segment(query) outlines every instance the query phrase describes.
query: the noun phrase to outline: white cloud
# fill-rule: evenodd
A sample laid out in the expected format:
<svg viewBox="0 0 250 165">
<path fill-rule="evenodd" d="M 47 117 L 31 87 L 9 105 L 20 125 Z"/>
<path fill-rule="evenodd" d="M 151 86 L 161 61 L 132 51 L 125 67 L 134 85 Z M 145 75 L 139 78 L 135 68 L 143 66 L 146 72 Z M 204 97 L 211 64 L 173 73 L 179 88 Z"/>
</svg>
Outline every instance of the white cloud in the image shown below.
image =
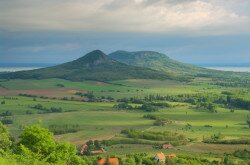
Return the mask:
<svg viewBox="0 0 250 165">
<path fill-rule="evenodd" d="M 242 11 L 239 1 L 225 0 L 218 1 L 212 0 L 202 1 L 204 0 L 182 0 L 178 1 L 172 0 L 89 0 L 73 0 L 69 1 L 65 0 L 14 0 L 10 1 L 4 0 L 0 2 L 0 29 L 23 31 L 36 30 L 57 30 L 80 31 L 126 32 L 148 32 L 171 33 L 188 33 L 209 34 L 248 33 L 250 24 L 249 13 Z M 244 1 L 245 6 L 250 6 L 250 2 Z"/>
</svg>

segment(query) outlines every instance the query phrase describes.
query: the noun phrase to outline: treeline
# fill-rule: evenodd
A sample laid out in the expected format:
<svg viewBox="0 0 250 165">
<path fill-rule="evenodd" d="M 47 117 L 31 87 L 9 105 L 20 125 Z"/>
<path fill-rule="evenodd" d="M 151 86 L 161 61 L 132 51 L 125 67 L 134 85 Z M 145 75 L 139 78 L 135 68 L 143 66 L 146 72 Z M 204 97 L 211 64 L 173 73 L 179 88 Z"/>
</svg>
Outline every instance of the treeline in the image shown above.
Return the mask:
<svg viewBox="0 0 250 165">
<path fill-rule="evenodd" d="M 61 107 L 57 108 L 55 107 L 47 108 L 42 105 L 42 104 L 38 104 L 31 107 L 32 108 L 39 110 L 38 112 L 39 114 L 48 113 L 60 113 L 64 111 Z"/>
<path fill-rule="evenodd" d="M 80 126 L 77 124 L 70 125 L 66 124 L 62 125 L 58 125 L 52 124 L 54 125 L 49 125 L 49 130 L 55 134 L 56 135 L 64 134 L 69 133 L 73 133 L 77 132 L 81 130 Z"/>
<path fill-rule="evenodd" d="M 227 98 L 227 103 L 232 106 L 238 108 L 250 110 L 250 100 L 247 100 L 243 98 L 235 97 L 237 96 L 232 96 L 228 95 Z"/>
<path fill-rule="evenodd" d="M 110 96 L 105 97 L 105 96 L 98 97 L 94 95 L 93 91 L 88 91 L 87 93 L 77 92 L 74 94 L 81 97 L 85 97 L 89 100 L 86 101 L 91 102 L 101 102 L 110 101 L 110 102 L 114 101 L 114 98 Z"/>
<path fill-rule="evenodd" d="M 250 150 L 245 149 L 243 150 L 236 150 L 233 154 L 234 156 L 242 159 L 248 159 L 250 162 Z"/>
<path fill-rule="evenodd" d="M 231 139 L 224 139 L 225 137 L 223 134 L 219 133 L 215 134 L 214 134 L 209 137 L 204 137 L 203 140 L 204 143 L 222 144 L 245 144 L 249 145 L 250 144 L 250 140 L 249 138 L 245 138 Z"/>
<path fill-rule="evenodd" d="M 154 112 L 158 110 L 158 107 L 154 106 L 149 103 L 143 104 L 140 106 L 136 106 L 134 107 L 130 105 L 127 103 L 118 103 L 120 104 L 116 104 L 112 107 L 117 109 L 120 110 L 141 110 L 147 112 Z"/>
<path fill-rule="evenodd" d="M 121 133 L 127 135 L 128 138 L 141 139 L 151 140 L 158 141 L 163 141 L 170 142 L 177 145 L 183 145 L 187 143 L 188 141 L 186 137 L 183 134 L 179 134 L 175 132 L 166 131 L 164 132 L 158 132 L 146 131 L 142 131 L 131 129 L 125 129 L 127 130 L 122 130 Z"/>
<path fill-rule="evenodd" d="M 153 112 L 158 111 L 159 108 L 163 108 L 166 107 L 170 108 L 171 106 L 171 105 L 167 103 L 155 102 L 145 102 L 141 105 L 131 106 L 129 103 L 125 102 L 121 102 L 119 103 L 114 105 L 113 108 L 115 108 L 121 110 L 141 110 L 147 112 Z"/>
<path fill-rule="evenodd" d="M 226 79 L 215 79 L 211 80 L 215 83 L 211 83 L 211 85 L 216 85 L 226 87 L 238 87 L 249 88 L 250 86 L 250 78 L 246 79 L 243 78 L 243 75 L 242 77 L 235 79 L 229 79 L 229 78 L 225 80 Z"/>
<path fill-rule="evenodd" d="M 142 104 L 149 104 L 153 105 L 152 102 L 160 101 L 181 102 L 185 103 L 189 103 L 196 106 L 197 109 L 205 110 L 209 112 L 217 112 L 216 109 L 216 105 L 220 105 L 227 108 L 238 108 L 243 109 L 250 110 L 250 100 L 245 98 L 240 97 L 232 93 L 227 91 L 223 91 L 221 94 L 207 93 L 189 94 L 169 95 L 163 96 L 159 94 L 154 95 L 152 94 L 140 99 L 141 98 L 134 98 L 136 97 L 118 99 L 117 102 L 127 103 Z M 170 107 L 170 105 L 166 103 L 162 103 L 162 106 Z M 157 106 L 160 106 L 161 103 L 157 103 L 156 107 Z"/>
<path fill-rule="evenodd" d="M 173 122 L 174 121 L 170 120 L 160 117 L 150 114 L 146 114 L 148 115 L 144 115 L 143 118 L 146 118 L 151 120 L 155 120 L 153 124 L 153 125 L 158 126 L 163 126 L 167 124 L 172 124 Z"/>
</svg>

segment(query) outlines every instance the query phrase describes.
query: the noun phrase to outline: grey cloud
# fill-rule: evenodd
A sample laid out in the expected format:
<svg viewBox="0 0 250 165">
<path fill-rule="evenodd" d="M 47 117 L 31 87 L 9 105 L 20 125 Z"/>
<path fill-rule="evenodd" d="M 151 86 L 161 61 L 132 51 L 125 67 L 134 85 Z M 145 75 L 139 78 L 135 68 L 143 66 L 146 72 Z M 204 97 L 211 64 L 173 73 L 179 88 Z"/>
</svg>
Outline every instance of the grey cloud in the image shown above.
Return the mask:
<svg viewBox="0 0 250 165">
<path fill-rule="evenodd" d="M 246 6 L 250 7 L 250 2 L 241 0 L 237 1 L 229 0 L 223 0 L 219 1 L 213 0 L 129 0 L 98 0 L 94 1 L 88 0 L 73 0 L 69 1 L 65 0 L 2 0 L 0 3 L 0 29 L 12 31 L 43 31 L 47 30 L 72 31 L 92 31 L 115 32 L 143 32 L 166 33 L 203 34 L 205 35 L 231 33 L 249 33 L 249 29 L 247 28 L 250 24 L 249 13 Z M 243 6 L 246 9 L 242 10 Z"/>
</svg>

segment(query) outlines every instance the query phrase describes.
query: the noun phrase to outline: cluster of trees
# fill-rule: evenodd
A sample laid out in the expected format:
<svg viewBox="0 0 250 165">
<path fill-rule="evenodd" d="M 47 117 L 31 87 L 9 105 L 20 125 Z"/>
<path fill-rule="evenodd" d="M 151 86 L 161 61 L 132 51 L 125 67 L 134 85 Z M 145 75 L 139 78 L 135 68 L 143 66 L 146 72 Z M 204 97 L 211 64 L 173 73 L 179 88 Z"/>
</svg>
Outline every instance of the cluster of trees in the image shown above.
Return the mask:
<svg viewBox="0 0 250 165">
<path fill-rule="evenodd" d="M 215 104 L 206 102 L 203 102 L 199 103 L 196 105 L 196 109 L 202 110 L 213 113 L 217 113 L 216 106 Z"/>
<path fill-rule="evenodd" d="M 136 106 L 134 107 L 128 104 L 129 103 L 122 103 L 124 102 L 116 104 L 112 107 L 120 110 L 142 110 L 148 112 L 154 112 L 158 110 L 158 109 L 157 107 L 150 104 L 143 104 L 140 106 Z"/>
<path fill-rule="evenodd" d="M 20 93 L 19 96 L 27 97 L 31 97 L 35 99 L 32 100 L 36 101 L 36 98 L 46 99 L 50 98 L 46 96 L 38 96 L 30 94 L 26 94 Z"/>
<path fill-rule="evenodd" d="M 18 98 L 14 97 L 4 96 L 4 99 L 13 100 L 18 100 Z"/>
<path fill-rule="evenodd" d="M 146 114 L 148 115 L 144 115 L 143 118 L 146 118 L 151 120 L 155 120 L 153 124 L 153 125 L 158 126 L 164 126 L 166 124 L 172 124 L 173 121 L 160 117 L 150 114 Z"/>
<path fill-rule="evenodd" d="M 131 129 L 126 129 L 121 131 L 122 134 L 126 134 L 128 138 L 143 139 L 149 140 L 162 141 L 170 141 L 179 142 L 183 144 L 186 144 L 188 141 L 186 137 L 182 134 L 179 134 L 175 132 L 166 131 L 164 132 L 158 132 L 146 131 L 142 131 Z"/>
<path fill-rule="evenodd" d="M 148 96 L 144 97 L 143 99 L 136 97 L 125 98 L 117 99 L 117 102 L 129 103 L 140 104 L 149 104 L 160 107 L 171 107 L 171 105 L 165 102 L 154 102 L 152 101 L 163 100 L 158 97 L 162 97 L 159 95 L 155 95 L 157 96 L 151 95 Z"/>
<path fill-rule="evenodd" d="M 106 96 L 96 97 L 93 92 L 94 91 L 88 91 L 87 93 L 77 92 L 74 94 L 79 96 L 82 97 L 86 97 L 88 100 L 88 102 L 102 102 L 107 100 L 110 101 L 115 101 L 113 100 L 115 99 L 110 96 L 104 97 Z"/>
<path fill-rule="evenodd" d="M 1 112 L 0 116 L 12 116 L 12 112 L 8 111 L 6 111 L 2 113 Z"/>
<path fill-rule="evenodd" d="M 64 84 L 61 84 L 60 83 L 56 84 L 57 87 L 61 87 L 61 88 L 65 87 Z"/>
<path fill-rule="evenodd" d="M 150 103 L 148 104 L 154 105 L 152 102 L 155 101 L 161 101 L 182 102 L 189 103 L 195 105 L 196 105 L 197 108 L 201 108 L 205 109 L 210 112 L 216 112 L 216 104 L 220 104 L 225 107 L 229 107 L 232 108 L 232 107 L 250 110 L 250 100 L 243 98 L 239 97 L 236 95 L 234 95 L 230 92 L 225 91 L 221 93 L 223 94 L 214 94 L 208 93 L 204 94 L 198 93 L 200 94 L 189 94 L 169 95 L 163 96 L 158 94 L 154 95 L 153 94 L 146 96 L 145 97 L 141 99 L 133 97 L 129 98 L 124 98 L 116 100 L 119 102 L 129 103 L 142 104 Z M 172 106 L 167 103 L 156 103 L 155 102 L 155 106 L 170 107 Z"/>
<path fill-rule="evenodd" d="M 249 83 L 250 85 L 250 81 L 248 80 L 242 79 L 242 76 L 241 78 L 236 80 L 232 80 L 232 79 L 228 81 L 225 81 L 225 79 L 220 80 L 216 79 L 213 80 L 214 83 L 211 83 L 211 85 L 216 85 L 226 87 L 239 87 L 248 88 L 250 87 Z"/>
<path fill-rule="evenodd" d="M 77 132 L 81 130 L 80 126 L 78 124 L 70 125 L 66 124 L 62 125 L 58 125 L 52 124 L 54 125 L 49 125 L 49 130 L 55 134 L 56 135 L 64 134 L 69 133 L 73 133 Z"/>
<path fill-rule="evenodd" d="M 236 96 L 233 96 L 227 95 L 227 104 L 228 104 L 233 107 L 244 109 L 250 110 L 250 100 L 244 99 L 245 98 L 240 98 Z"/>
<path fill-rule="evenodd" d="M 245 138 L 231 139 L 224 139 L 225 136 L 223 134 L 219 133 L 215 134 L 214 134 L 209 137 L 204 137 L 203 140 L 204 143 L 222 144 L 250 144 L 250 140 L 249 138 Z"/>
<path fill-rule="evenodd" d="M 77 92 L 74 94 L 79 96 L 82 97 L 87 97 L 89 99 L 94 99 L 95 97 L 93 91 L 88 91 L 87 93 Z"/>
<path fill-rule="evenodd" d="M 58 113 L 63 112 L 63 110 L 60 106 L 59 108 L 54 107 L 48 108 L 45 107 L 41 104 L 37 104 L 38 105 L 34 105 L 32 108 L 39 110 L 38 114 L 39 112 L 39 114 L 46 113 Z"/>
<path fill-rule="evenodd" d="M 159 108 L 168 107 L 170 107 L 170 105 L 166 103 L 149 102 L 144 102 L 142 105 L 133 107 L 133 105 L 132 107 L 129 103 L 125 102 L 121 102 L 119 103 L 114 105 L 113 107 L 117 109 L 130 110 L 141 110 L 147 112 L 153 112 L 158 111 Z"/>
<path fill-rule="evenodd" d="M 245 149 L 243 150 L 236 150 L 233 154 L 234 156 L 240 158 L 244 159 L 248 159 L 250 162 L 250 150 Z"/>
<path fill-rule="evenodd" d="M 13 119 L 12 114 L 13 116 L 12 112 L 8 111 L 6 111 L 0 114 L 0 122 L 2 122 L 4 124 L 13 124 Z"/>
</svg>

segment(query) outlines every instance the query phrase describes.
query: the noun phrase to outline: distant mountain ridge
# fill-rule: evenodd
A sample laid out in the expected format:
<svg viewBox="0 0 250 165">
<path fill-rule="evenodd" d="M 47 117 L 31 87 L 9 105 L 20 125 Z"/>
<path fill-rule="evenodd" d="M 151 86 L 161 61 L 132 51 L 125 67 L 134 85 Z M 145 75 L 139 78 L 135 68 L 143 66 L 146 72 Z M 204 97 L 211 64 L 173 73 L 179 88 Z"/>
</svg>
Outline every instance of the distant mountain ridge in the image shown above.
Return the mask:
<svg viewBox="0 0 250 165">
<path fill-rule="evenodd" d="M 89 80 L 104 81 L 116 80 L 127 79 L 172 79 L 172 77 L 164 72 L 158 71 L 151 69 L 128 65 L 114 60 L 99 50 L 95 50 L 76 60 L 59 65 L 56 66 L 39 69 L 28 71 L 22 71 L 4 74 L 0 75 L 0 78 L 5 79 L 37 79 L 56 78 L 60 78 L 75 81 Z"/>
<path fill-rule="evenodd" d="M 190 81 L 191 79 L 198 78 L 213 78 L 214 80 L 225 81 L 232 81 L 236 83 L 241 82 L 249 82 L 250 78 L 250 74 L 245 72 L 240 72 L 242 73 L 237 72 L 227 71 L 222 71 L 211 69 L 209 69 L 201 67 L 183 63 L 172 59 L 167 56 L 167 55 L 160 53 L 152 51 L 138 51 L 134 52 L 122 51 L 117 51 L 110 54 L 108 55 L 112 58 L 120 62 L 136 66 L 148 68 L 164 72 L 175 77 L 176 80 L 185 81 Z"/>
<path fill-rule="evenodd" d="M 226 79 L 229 80 L 239 81 L 239 80 L 248 82 L 250 78 L 250 74 L 246 73 L 240 73 L 221 71 L 213 70 L 187 64 L 176 61 L 161 53 L 150 51 L 126 52 L 128 51 L 117 51 L 108 55 L 99 50 L 95 50 L 82 57 L 73 61 L 58 65 L 44 68 L 27 71 L 21 71 L 9 73 L 0 73 L 0 79 L 36 79 L 59 78 L 65 79 L 73 81 L 93 80 L 98 81 L 106 81 L 130 79 L 169 79 L 181 81 L 189 81 L 197 77 L 203 77 L 219 79 L 223 81 Z"/>
<path fill-rule="evenodd" d="M 200 73 L 206 72 L 209 70 L 204 68 L 191 65 L 192 64 L 187 64 L 176 61 L 170 58 L 164 54 L 152 51 L 138 51 L 134 52 L 122 51 L 117 51 L 110 54 L 108 55 L 112 58 L 120 62 L 121 62 L 135 66 L 137 66 L 149 68 L 153 69 L 167 72 L 177 74 L 188 74 L 192 75 Z"/>
</svg>

